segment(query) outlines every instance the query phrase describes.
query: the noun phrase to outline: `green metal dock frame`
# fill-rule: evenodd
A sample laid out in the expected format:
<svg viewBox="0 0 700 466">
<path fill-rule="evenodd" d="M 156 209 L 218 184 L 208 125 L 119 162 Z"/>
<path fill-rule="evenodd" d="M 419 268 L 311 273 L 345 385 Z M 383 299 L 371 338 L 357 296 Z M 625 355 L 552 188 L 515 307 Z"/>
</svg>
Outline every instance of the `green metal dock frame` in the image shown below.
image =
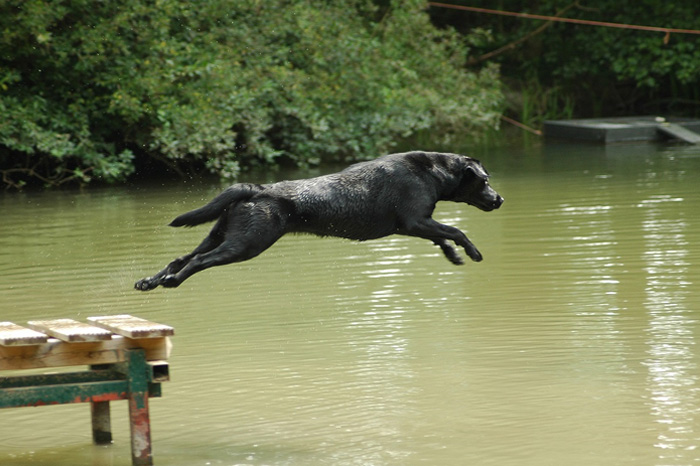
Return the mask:
<svg viewBox="0 0 700 466">
<path fill-rule="evenodd" d="M 150 422 L 149 398 L 161 397 L 161 382 L 169 380 L 169 368 L 166 360 L 170 351 L 169 336 L 173 334 L 173 328 L 127 315 L 88 318 L 94 326 L 67 319 L 29 322 L 30 329 L 7 322 L 0 323 L 0 370 L 14 370 L 12 375 L 0 377 L 0 408 L 8 408 L 89 402 L 91 406 L 92 433 L 94 444 L 107 444 L 112 443 L 110 401 L 128 400 L 132 463 L 136 466 L 153 465 Z M 16 370 L 43 367 L 72 366 L 88 364 L 88 370 L 60 373 L 24 375 L 16 374 Z"/>
</svg>

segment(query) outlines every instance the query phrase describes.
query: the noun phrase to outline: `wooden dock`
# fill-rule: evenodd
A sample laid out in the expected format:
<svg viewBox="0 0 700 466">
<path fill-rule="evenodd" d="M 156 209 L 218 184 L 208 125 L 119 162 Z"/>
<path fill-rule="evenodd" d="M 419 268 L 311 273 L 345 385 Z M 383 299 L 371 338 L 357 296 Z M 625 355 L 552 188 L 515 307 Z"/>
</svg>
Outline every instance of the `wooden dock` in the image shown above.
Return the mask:
<svg viewBox="0 0 700 466">
<path fill-rule="evenodd" d="M 677 118 L 667 118 L 651 116 L 641 116 L 637 117 L 625 117 L 547 121 L 544 124 L 544 136 L 549 139 L 563 139 L 584 141 L 609 144 L 614 143 L 646 141 L 659 141 L 672 140 L 684 142 L 690 144 L 700 144 L 700 120 Z"/>
<path fill-rule="evenodd" d="M 69 319 L 38 320 L 28 322 L 26 327 L 10 322 L 0 322 L 0 408 L 11 408 L 87 402 L 91 403 L 91 415 L 94 444 L 107 444 L 112 443 L 110 401 L 128 400 L 133 466 L 148 466 L 153 464 L 150 429 L 149 398 L 161 396 L 161 382 L 169 380 L 168 358 L 171 346 L 169 337 L 175 332 L 172 327 L 128 315 L 89 317 L 87 323 Z M 88 370 L 54 373 L 51 369 L 56 367 L 88 365 Z M 48 369 L 47 373 L 26 375 L 20 371 L 37 368 Z"/>
</svg>

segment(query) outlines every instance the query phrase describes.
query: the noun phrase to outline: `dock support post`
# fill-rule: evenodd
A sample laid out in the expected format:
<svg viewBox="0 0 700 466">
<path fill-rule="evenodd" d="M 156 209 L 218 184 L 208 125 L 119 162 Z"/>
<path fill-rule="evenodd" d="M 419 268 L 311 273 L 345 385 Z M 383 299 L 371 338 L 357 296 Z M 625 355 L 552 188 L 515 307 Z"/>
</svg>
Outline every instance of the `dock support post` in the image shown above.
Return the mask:
<svg viewBox="0 0 700 466">
<path fill-rule="evenodd" d="M 91 402 L 91 412 L 92 426 L 93 440 L 96 445 L 106 445 L 112 443 L 111 420 L 110 408 L 109 401 L 102 401 L 100 402 Z"/>
<path fill-rule="evenodd" d="M 112 443 L 111 418 L 110 406 L 109 401 L 90 401 L 91 417 L 91 421 L 93 441 L 95 445 L 107 445 Z M 90 365 L 89 368 L 92 371 L 110 369 L 112 365 L 104 364 L 99 365 Z"/>
<path fill-rule="evenodd" d="M 132 464 L 136 466 L 153 466 L 148 398 L 148 367 L 143 350 L 129 350 L 127 356 L 128 372 L 127 376 L 128 386 L 128 398 L 131 438 Z"/>
</svg>

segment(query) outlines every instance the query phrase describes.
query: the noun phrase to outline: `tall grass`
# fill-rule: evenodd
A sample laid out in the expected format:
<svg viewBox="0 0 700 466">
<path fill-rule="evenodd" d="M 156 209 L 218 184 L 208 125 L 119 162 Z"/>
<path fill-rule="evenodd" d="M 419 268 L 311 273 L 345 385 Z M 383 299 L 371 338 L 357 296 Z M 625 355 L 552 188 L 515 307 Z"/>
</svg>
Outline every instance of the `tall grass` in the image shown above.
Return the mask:
<svg viewBox="0 0 700 466">
<path fill-rule="evenodd" d="M 534 128 L 541 129 L 543 122 L 549 120 L 570 119 L 574 117 L 575 104 L 575 100 L 573 96 L 560 86 L 545 87 L 536 79 L 530 79 L 522 83 L 520 90 L 520 100 L 521 104 L 519 109 L 513 109 L 519 113 L 521 122 Z"/>
</svg>

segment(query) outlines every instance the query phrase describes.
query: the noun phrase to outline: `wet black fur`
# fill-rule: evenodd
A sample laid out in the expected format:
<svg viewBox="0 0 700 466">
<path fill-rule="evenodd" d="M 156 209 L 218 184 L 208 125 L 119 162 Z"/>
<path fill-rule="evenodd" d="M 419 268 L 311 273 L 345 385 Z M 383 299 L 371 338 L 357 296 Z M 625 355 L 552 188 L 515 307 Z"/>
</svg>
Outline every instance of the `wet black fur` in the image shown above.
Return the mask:
<svg viewBox="0 0 700 466">
<path fill-rule="evenodd" d="M 481 262 L 482 256 L 466 235 L 457 228 L 439 223 L 431 218 L 436 203 L 441 200 L 469 203 L 487 212 L 499 208 L 504 199 L 487 183 L 489 175 L 478 160 L 457 154 L 418 152 L 389 155 L 353 165 L 340 172 L 319 177 L 261 185 L 241 183 L 230 186 L 205 206 L 179 216 L 171 222 L 171 226 L 192 226 L 216 220 L 213 230 L 194 251 L 173 261 L 155 275 L 140 280 L 134 285 L 137 290 L 148 291 L 159 286 L 176 287 L 193 274 L 210 267 L 248 260 L 260 254 L 285 234 L 291 232 L 340 237 L 362 241 L 398 234 L 428 239 L 440 247 L 447 258 L 455 264 L 462 264 L 463 260 L 449 241 L 461 246 L 472 260 Z"/>
</svg>

